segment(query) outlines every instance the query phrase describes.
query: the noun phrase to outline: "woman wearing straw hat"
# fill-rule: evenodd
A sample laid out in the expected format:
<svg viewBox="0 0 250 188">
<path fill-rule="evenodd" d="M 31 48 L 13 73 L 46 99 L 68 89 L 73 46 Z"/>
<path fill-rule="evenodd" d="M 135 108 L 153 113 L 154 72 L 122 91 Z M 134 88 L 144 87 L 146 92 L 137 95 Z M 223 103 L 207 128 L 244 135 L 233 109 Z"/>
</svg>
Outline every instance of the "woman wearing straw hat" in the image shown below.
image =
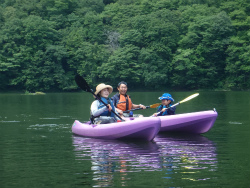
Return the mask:
<svg viewBox="0 0 250 188">
<path fill-rule="evenodd" d="M 112 101 L 109 97 L 113 90 L 112 86 L 108 85 L 105 85 L 103 82 L 96 87 L 96 91 L 95 94 L 99 97 L 101 98 L 104 103 L 108 104 L 108 107 L 107 107 L 97 99 L 91 104 L 91 119 L 92 123 L 96 124 L 100 124 L 112 123 L 117 121 L 116 117 L 112 111 L 111 113 L 111 110 L 115 111 L 117 113 L 116 109 Z"/>
<path fill-rule="evenodd" d="M 157 112 L 158 113 L 154 113 L 153 116 L 159 116 L 170 115 L 174 115 L 175 113 L 176 107 L 172 107 L 171 109 L 172 104 L 170 103 L 174 102 L 174 100 L 171 95 L 172 94 L 166 93 L 164 93 L 160 98 L 159 96 L 159 100 L 161 100 L 162 104 L 158 107 Z"/>
</svg>

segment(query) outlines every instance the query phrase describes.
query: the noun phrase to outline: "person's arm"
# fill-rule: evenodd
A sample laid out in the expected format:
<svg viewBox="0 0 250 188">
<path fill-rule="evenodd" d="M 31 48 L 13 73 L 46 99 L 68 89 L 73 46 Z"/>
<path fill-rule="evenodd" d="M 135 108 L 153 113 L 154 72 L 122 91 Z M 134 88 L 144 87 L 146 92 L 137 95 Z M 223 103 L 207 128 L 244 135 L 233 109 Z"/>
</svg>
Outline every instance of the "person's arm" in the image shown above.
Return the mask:
<svg viewBox="0 0 250 188">
<path fill-rule="evenodd" d="M 124 118 L 123 113 L 123 111 L 116 108 L 115 109 L 115 113 L 120 115 L 121 118 Z M 120 118 L 118 118 L 115 114 L 114 118 L 117 120 L 120 120 Z M 121 113 L 120 114 L 120 112 L 121 112 Z"/>
<path fill-rule="evenodd" d="M 157 106 L 157 112 L 152 115 L 153 116 L 157 117 L 155 116 L 159 115 L 161 115 L 157 113 L 161 112 L 162 108 L 162 106 L 161 104 L 158 108 Z"/>
<path fill-rule="evenodd" d="M 167 114 L 170 115 L 174 115 L 175 113 L 176 107 L 174 106 L 175 107 L 164 108 L 160 111 L 163 112 L 167 111 Z"/>
<path fill-rule="evenodd" d="M 146 109 L 146 106 L 142 105 L 143 104 L 135 105 L 137 104 L 132 104 L 132 109 L 139 108 Z"/>
<path fill-rule="evenodd" d="M 99 109 L 98 108 L 100 102 L 97 100 L 95 100 L 91 105 L 91 114 L 96 117 L 103 113 L 103 112 L 108 111 L 108 109 L 105 105 L 103 108 Z"/>
<path fill-rule="evenodd" d="M 117 108 L 115 108 L 116 112 L 120 114 L 121 115 L 123 115 L 123 111 Z"/>
<path fill-rule="evenodd" d="M 169 115 L 174 115 L 175 113 L 176 107 L 174 106 L 175 107 L 170 107 L 167 111 Z"/>
</svg>

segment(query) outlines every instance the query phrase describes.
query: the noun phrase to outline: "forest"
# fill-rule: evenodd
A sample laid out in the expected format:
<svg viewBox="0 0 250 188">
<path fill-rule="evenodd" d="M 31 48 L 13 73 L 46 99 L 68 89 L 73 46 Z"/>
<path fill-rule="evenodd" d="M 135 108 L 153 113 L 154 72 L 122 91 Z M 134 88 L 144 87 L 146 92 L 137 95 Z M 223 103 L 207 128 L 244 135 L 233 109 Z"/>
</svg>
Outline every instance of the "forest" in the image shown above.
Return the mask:
<svg viewBox="0 0 250 188">
<path fill-rule="evenodd" d="M 0 0 L 0 91 L 8 91 L 12 90 L 33 92 L 38 91 L 74 91 L 78 88 L 74 80 L 76 74 L 82 75 L 93 89 L 100 83 L 110 84 L 115 88 L 120 81 L 126 81 L 131 89 L 142 89 L 150 91 L 171 89 L 176 90 L 250 90 L 250 4 L 248 0 L 118 0 Z"/>
</svg>

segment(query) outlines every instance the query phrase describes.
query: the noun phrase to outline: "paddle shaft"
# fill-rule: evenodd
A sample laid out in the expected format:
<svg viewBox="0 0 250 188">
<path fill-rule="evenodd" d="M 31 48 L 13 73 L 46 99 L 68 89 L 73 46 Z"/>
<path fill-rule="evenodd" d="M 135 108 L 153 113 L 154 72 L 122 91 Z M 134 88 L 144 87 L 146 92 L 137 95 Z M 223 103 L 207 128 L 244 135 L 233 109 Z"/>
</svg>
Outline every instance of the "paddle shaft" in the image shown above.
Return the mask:
<svg viewBox="0 0 250 188">
<path fill-rule="evenodd" d="M 136 108 L 134 109 L 128 110 L 123 112 L 123 113 L 127 113 L 131 111 L 140 110 L 144 108 Z M 146 106 L 146 110 L 148 108 L 150 108 L 150 106 Z"/>
<path fill-rule="evenodd" d="M 150 108 L 155 108 L 161 105 L 161 103 L 157 103 L 153 104 L 149 106 L 144 106 L 147 108 L 145 109 Z M 131 111 L 140 110 L 144 108 L 136 108 L 134 109 L 124 111 L 124 113 L 127 113 Z"/>
</svg>

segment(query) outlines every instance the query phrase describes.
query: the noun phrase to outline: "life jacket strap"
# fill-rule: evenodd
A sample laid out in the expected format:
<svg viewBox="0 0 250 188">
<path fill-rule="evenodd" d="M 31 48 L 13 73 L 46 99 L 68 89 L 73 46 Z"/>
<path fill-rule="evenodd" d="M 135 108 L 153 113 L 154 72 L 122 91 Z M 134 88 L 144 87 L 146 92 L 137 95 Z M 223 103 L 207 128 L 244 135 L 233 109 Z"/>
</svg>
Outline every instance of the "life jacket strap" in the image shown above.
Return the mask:
<svg viewBox="0 0 250 188">
<path fill-rule="evenodd" d="M 109 98 L 107 101 L 108 101 L 108 105 L 109 103 L 111 107 L 111 103 Z M 109 111 L 108 114 L 108 116 L 111 116 L 111 111 Z"/>
<path fill-rule="evenodd" d="M 126 96 L 126 112 L 129 108 L 129 103 L 127 95 Z"/>
<path fill-rule="evenodd" d="M 94 120 L 96 117 L 92 115 L 91 114 L 90 120 L 92 124 L 94 124 Z M 97 117 L 99 117 L 98 115 Z"/>
</svg>

